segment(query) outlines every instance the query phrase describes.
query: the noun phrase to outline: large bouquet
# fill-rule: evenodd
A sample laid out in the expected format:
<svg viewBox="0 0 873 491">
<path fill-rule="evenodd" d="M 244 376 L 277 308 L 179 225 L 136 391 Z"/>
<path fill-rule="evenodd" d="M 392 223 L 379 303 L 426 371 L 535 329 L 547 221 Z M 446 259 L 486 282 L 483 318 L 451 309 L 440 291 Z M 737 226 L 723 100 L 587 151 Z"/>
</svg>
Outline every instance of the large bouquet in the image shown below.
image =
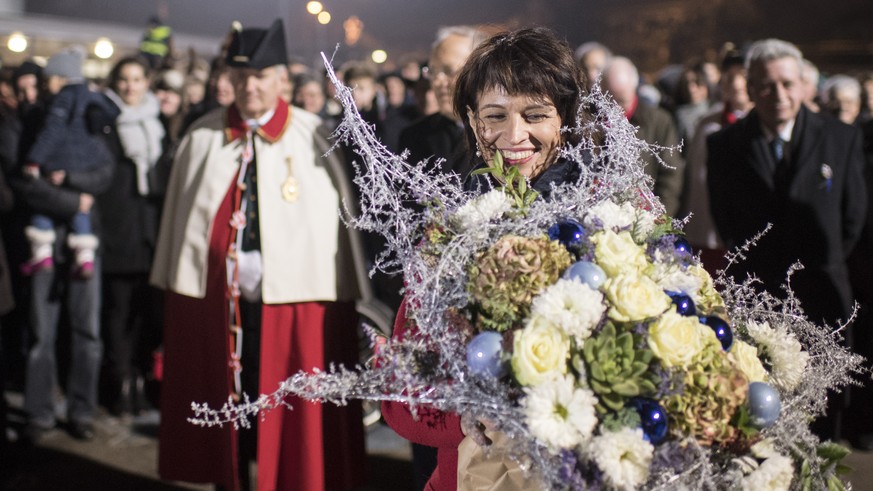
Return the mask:
<svg viewBox="0 0 873 491">
<path fill-rule="evenodd" d="M 407 402 L 414 412 L 422 404 L 461 414 L 465 419 L 488 421 L 508 438 L 492 457 L 513 460 L 545 489 L 637 488 L 788 489 L 841 488 L 838 462 L 847 452 L 834 444 L 823 444 L 809 431 L 810 420 L 824 411 L 827 391 L 851 383 L 851 373 L 861 373 L 861 359 L 842 348 L 840 330 L 808 322 L 791 292 L 784 301 L 756 290 L 754 278 L 738 284 L 722 274 L 713 279 L 702 267 L 681 234 L 682 223 L 665 216 L 638 161 L 642 152 L 657 150 L 637 139 L 622 111 L 597 90 L 585 99 L 577 122 L 564 130 L 579 132 L 582 143 L 562 149 L 562 158 L 581 163 L 579 181 L 551 187 L 548 199 L 539 198 L 515 169 L 505 169 L 498 156 L 487 171 L 502 185 L 474 193 L 464 191 L 457 177 L 438 175 L 427 162 L 411 164 L 384 149 L 354 109 L 350 91 L 334 80 L 346 110 L 337 138 L 355 145 L 365 165 L 357 168 L 356 182 L 363 193 L 360 216 L 347 218 L 352 226 L 384 234 L 387 246 L 376 267 L 405 274 L 407 315 L 415 325 L 414 334 L 383 344 L 375 365 L 292 376 L 275 393 L 215 410 L 195 403 L 196 423 L 247 425 L 247 417 L 284 404 L 288 395 L 341 404 L 351 398 Z M 730 264 L 742 259 L 742 249 L 728 255 Z"/>
</svg>

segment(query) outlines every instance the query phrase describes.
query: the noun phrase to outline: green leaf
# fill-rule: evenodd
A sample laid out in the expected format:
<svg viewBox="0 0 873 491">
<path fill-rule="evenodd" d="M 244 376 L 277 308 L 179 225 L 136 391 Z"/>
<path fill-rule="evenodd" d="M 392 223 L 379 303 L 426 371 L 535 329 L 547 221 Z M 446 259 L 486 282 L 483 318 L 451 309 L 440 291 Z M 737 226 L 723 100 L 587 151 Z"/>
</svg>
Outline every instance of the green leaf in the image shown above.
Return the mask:
<svg viewBox="0 0 873 491">
<path fill-rule="evenodd" d="M 848 448 L 833 442 L 825 442 L 817 447 L 816 451 L 819 456 L 830 461 L 838 461 L 844 458 L 850 454 L 851 450 Z"/>
<path fill-rule="evenodd" d="M 594 365 L 589 367 L 589 372 L 592 379 L 597 380 L 604 380 L 606 376 L 604 372 L 599 364 Z"/>
<path fill-rule="evenodd" d="M 592 378 L 590 381 L 591 388 L 597 393 L 601 395 L 605 395 L 609 391 L 612 390 L 607 386 L 601 383 L 596 379 Z"/>
<path fill-rule="evenodd" d="M 623 396 L 636 396 L 640 394 L 640 389 L 638 385 L 632 381 L 626 381 L 613 385 L 612 388 L 614 392 Z"/>
<path fill-rule="evenodd" d="M 843 482 L 839 478 L 835 476 L 831 476 L 827 481 L 828 489 L 830 491 L 845 491 L 845 486 Z"/>
<path fill-rule="evenodd" d="M 472 171 L 471 172 L 472 175 L 478 175 L 490 173 L 494 173 L 497 169 L 494 167 L 485 167 L 487 168 L 482 168 L 476 169 Z"/>
<path fill-rule="evenodd" d="M 608 394 L 600 394 L 600 400 L 604 405 L 613 410 L 617 411 L 624 407 L 623 398 L 619 395 L 615 393 Z"/>
<path fill-rule="evenodd" d="M 530 191 L 524 198 L 524 206 L 526 207 L 530 206 L 539 194 L 538 192 L 534 190 L 530 190 Z"/>
<path fill-rule="evenodd" d="M 647 379 L 643 379 L 638 381 L 642 394 L 650 394 L 656 392 L 656 388 L 655 384 L 651 381 Z"/>
</svg>

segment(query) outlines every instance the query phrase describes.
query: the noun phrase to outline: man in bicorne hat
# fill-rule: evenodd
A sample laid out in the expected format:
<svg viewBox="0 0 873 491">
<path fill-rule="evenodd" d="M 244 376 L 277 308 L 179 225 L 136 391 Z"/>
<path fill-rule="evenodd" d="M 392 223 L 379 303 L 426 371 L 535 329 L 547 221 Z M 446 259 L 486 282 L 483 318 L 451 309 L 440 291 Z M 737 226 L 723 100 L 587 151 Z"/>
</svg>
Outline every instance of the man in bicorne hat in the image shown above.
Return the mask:
<svg viewBox="0 0 873 491">
<path fill-rule="evenodd" d="M 282 23 L 277 19 L 269 29 L 236 29 L 227 56 L 236 97 L 234 105 L 211 112 L 195 123 L 179 146 L 172 169 L 151 279 L 153 284 L 167 291 L 160 439 L 159 472 L 164 479 L 215 483 L 226 489 L 248 488 L 248 459 L 257 458 L 258 489 L 318 490 L 347 489 L 361 484 L 364 445 L 360 405 L 354 404 L 341 408 L 292 399 L 293 411 L 277 409 L 258 419 L 256 430 L 235 431 L 230 425 L 205 429 L 190 423 L 192 401 L 220 408 L 230 397 L 241 400 L 277 390 L 281 381 L 301 370 L 323 369 L 332 362 L 354 364 L 357 356 L 355 299 L 359 290 L 349 246 L 350 239 L 339 218 L 341 184 L 336 154 L 323 156 L 329 147 L 321 132 L 319 117 L 294 109 L 280 98 L 280 72 L 287 61 Z"/>
</svg>

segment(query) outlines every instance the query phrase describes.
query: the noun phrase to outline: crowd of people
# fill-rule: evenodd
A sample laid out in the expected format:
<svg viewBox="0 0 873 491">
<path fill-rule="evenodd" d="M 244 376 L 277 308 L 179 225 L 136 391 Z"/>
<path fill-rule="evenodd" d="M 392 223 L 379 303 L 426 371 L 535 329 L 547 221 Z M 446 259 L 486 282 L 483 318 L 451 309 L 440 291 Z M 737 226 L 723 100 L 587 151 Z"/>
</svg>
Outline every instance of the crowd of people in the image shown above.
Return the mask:
<svg viewBox="0 0 873 491">
<path fill-rule="evenodd" d="M 270 392 L 290 374 L 336 363 L 354 364 L 358 358 L 355 301 L 373 294 L 395 311 L 401 309 L 403 278 L 366 274 L 381 246 L 378 241 L 345 229 L 339 217 L 344 201 L 354 208 L 353 149 L 326 154 L 341 112 L 322 69 L 294 61 L 287 52 L 280 20 L 268 28 L 234 28 L 212 62 L 136 56 L 119 58 L 105 80 L 86 80 L 82 74 L 83 52 L 71 49 L 54 54 L 44 66 L 30 61 L 0 70 L 0 208 L 3 240 L 0 244 L 0 383 L 22 386 L 27 421 L 17 438 L 32 443 L 58 424 L 56 386 L 62 386 L 67 403 L 63 423 L 76 439 L 91 440 L 100 406 L 116 417 L 154 407 L 162 410 L 159 469 L 165 479 L 216 483 L 224 489 L 248 488 L 248 461 L 257 461 L 259 489 L 349 489 L 363 482 L 363 435 L 359 405 L 336 408 L 306 404 L 259 419 L 256 430 L 203 429 L 187 423 L 191 400 L 221 406 L 222 402 Z M 609 93 L 654 151 L 641 157 L 668 214 L 688 220 L 686 236 L 712 273 L 724 266 L 724 254 L 772 225 L 734 274 L 741 278 L 753 273 L 777 297 L 791 265 L 799 260 L 806 268 L 793 274 L 792 287 L 813 320 L 836 324 L 850 319 L 854 301 L 862 306 L 848 341 L 860 354 L 873 355 L 872 226 L 867 192 L 873 163 L 873 71 L 823 76 L 792 44 L 772 39 L 745 46 L 725 45 L 718 60 L 689 60 L 681 69 L 641 75 L 633 61 L 596 42 L 571 50 L 547 31 L 522 31 L 511 34 L 512 43 L 474 26 L 455 26 L 438 30 L 428 60 L 404 60 L 388 72 L 362 60 L 336 67 L 345 84 L 353 88 L 356 107 L 389 149 L 464 178 L 497 150 L 540 190 L 571 178 L 573 166 L 556 158 L 563 139 L 560 127 L 573 121 L 581 96 L 594 89 Z M 451 448 L 463 438 L 457 418 L 439 413 L 414 422 L 400 403 L 383 407 L 386 420 L 414 443 L 417 488 L 454 489 Z M 837 395 L 816 430 L 825 438 L 849 437 L 857 448 L 873 449 L 873 429 L 862 416 L 873 401 L 864 390 L 853 390 L 851 404 Z M 536 44 L 560 61 L 524 59 L 553 69 L 520 74 L 500 65 L 512 45 Z M 0 428 L 5 425 L 5 403 L 0 397 Z"/>
</svg>

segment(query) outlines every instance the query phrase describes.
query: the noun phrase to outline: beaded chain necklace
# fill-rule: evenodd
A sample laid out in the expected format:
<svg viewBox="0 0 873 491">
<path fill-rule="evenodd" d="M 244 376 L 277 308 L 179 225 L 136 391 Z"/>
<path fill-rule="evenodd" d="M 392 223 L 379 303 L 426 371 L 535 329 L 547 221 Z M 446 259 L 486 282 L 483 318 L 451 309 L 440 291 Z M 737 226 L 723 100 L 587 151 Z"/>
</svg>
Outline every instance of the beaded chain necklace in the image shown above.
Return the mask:
<svg viewBox="0 0 873 491">
<path fill-rule="evenodd" d="M 229 337 L 230 357 L 229 366 L 233 370 L 234 388 L 232 397 L 238 401 L 242 393 L 241 380 L 242 367 L 241 362 L 243 335 L 239 300 L 240 295 L 238 259 L 237 253 L 241 250 L 243 235 L 247 224 L 246 213 L 248 200 L 243 199 L 243 193 L 246 189 L 245 177 L 254 156 L 253 137 L 252 131 L 248 129 L 244 138 L 245 146 L 240 158 L 240 167 L 236 182 L 232 206 L 235 210 L 232 215 L 230 225 L 235 232 L 231 236 L 227 251 L 226 260 L 229 318 Z"/>
</svg>

